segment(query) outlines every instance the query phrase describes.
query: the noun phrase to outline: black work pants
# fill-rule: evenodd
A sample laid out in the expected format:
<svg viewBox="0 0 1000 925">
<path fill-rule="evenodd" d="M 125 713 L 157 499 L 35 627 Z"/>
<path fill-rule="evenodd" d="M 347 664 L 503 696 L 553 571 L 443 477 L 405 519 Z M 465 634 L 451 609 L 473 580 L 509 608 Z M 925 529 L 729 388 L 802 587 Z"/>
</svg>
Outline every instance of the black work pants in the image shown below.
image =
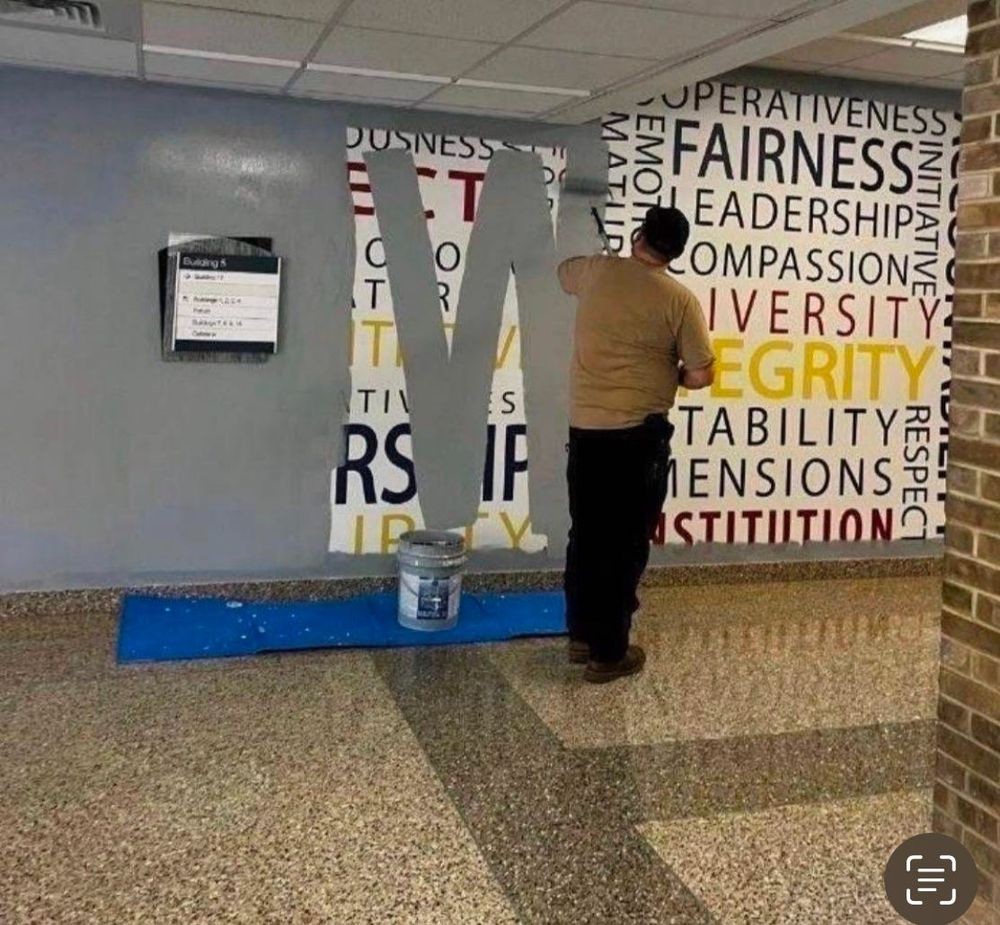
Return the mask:
<svg viewBox="0 0 1000 925">
<path fill-rule="evenodd" d="M 626 655 L 633 613 L 638 609 L 637 588 L 649 558 L 650 540 L 666 496 L 667 470 L 673 426 L 662 416 L 649 416 L 641 426 L 619 430 L 570 429 L 567 472 L 571 521 L 564 580 L 568 629 L 571 640 L 588 643 L 592 659 L 603 662 L 617 661 Z"/>
</svg>

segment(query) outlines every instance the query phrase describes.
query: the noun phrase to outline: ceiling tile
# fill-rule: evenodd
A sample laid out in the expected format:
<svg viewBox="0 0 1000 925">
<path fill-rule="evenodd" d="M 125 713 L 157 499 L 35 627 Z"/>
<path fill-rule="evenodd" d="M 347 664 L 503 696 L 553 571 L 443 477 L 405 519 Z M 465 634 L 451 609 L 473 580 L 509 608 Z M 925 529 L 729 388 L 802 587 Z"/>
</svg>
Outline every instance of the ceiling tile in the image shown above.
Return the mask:
<svg viewBox="0 0 1000 925">
<path fill-rule="evenodd" d="M 157 2 L 144 4 L 144 40 L 146 44 L 281 59 L 301 60 L 309 51 L 323 28 L 319 23 L 200 8 L 177 6 Z"/>
<path fill-rule="evenodd" d="M 496 42 L 506 42 L 563 4 L 566 0 L 359 0 L 349 7 L 343 19 L 343 24 L 365 27 Z"/>
<path fill-rule="evenodd" d="M 655 62 L 649 59 L 618 57 L 514 46 L 501 50 L 497 55 L 467 74 L 468 78 L 544 86 L 594 90 L 632 76 Z"/>
<path fill-rule="evenodd" d="M 559 104 L 567 101 L 568 97 L 554 94 L 532 93 L 525 93 L 517 91 L 452 85 L 440 90 L 428 103 L 468 107 L 506 112 L 535 113 L 543 112 Z"/>
<path fill-rule="evenodd" d="M 859 42 L 836 38 L 826 38 L 787 50 L 774 56 L 774 60 L 800 62 L 817 67 L 821 67 L 840 64 L 872 54 L 876 47 L 867 42 Z"/>
<path fill-rule="evenodd" d="M 291 88 L 290 93 L 333 98 L 348 97 L 372 101 L 387 100 L 414 101 L 427 96 L 441 85 L 428 82 L 325 72 L 307 69 Z"/>
<path fill-rule="evenodd" d="M 888 48 L 849 63 L 852 68 L 865 71 L 870 70 L 910 77 L 935 77 L 955 71 L 956 65 L 962 63 L 962 56 L 909 48 Z"/>
<path fill-rule="evenodd" d="M 310 20 L 326 23 L 333 15 L 341 4 L 341 0 L 179 0 L 185 5 L 228 10 L 241 12 Z"/>
<path fill-rule="evenodd" d="M 737 15 L 742 18 L 748 18 L 765 20 L 777 18 L 794 8 L 803 6 L 803 0 L 727 0 L 601 0 L 603 2 L 637 6 L 645 6 L 676 11 L 699 13 L 706 15 L 730 16 Z"/>
<path fill-rule="evenodd" d="M 173 77 L 206 84 L 249 85 L 260 87 L 283 87 L 295 73 L 295 69 L 239 62 L 223 61 L 157 53 L 145 53 L 145 74 L 151 77 Z"/>
<path fill-rule="evenodd" d="M 375 69 L 453 77 L 463 73 L 499 46 L 494 44 L 340 26 L 334 30 L 314 57 L 317 62 Z"/>
<path fill-rule="evenodd" d="M 45 30 L 0 26 L 0 62 L 46 67 L 123 75 L 137 75 L 137 56 L 135 43 L 82 35 L 68 34 Z"/>
<path fill-rule="evenodd" d="M 520 45 L 576 51 L 585 51 L 624 56 L 663 59 L 682 51 L 688 53 L 715 40 L 740 31 L 752 23 L 733 17 L 708 17 L 649 8 L 583 1 L 561 13 L 521 39 Z"/>
<path fill-rule="evenodd" d="M 907 32 L 966 13 L 967 9 L 967 0 L 929 0 L 888 15 L 854 27 L 851 31 L 872 35 L 898 37 Z"/>
</svg>

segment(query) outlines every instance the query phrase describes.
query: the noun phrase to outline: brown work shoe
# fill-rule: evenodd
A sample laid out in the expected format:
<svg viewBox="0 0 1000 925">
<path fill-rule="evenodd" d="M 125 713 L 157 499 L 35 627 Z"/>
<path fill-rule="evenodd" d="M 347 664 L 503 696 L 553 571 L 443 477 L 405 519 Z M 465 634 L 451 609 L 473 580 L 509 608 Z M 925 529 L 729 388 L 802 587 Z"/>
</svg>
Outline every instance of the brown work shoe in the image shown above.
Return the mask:
<svg viewBox="0 0 1000 925">
<path fill-rule="evenodd" d="M 629 646 L 625 657 L 616 662 L 598 662 L 593 660 L 589 660 L 583 676 L 587 682 L 598 684 L 610 682 L 625 677 L 639 673 L 643 669 L 646 658 L 644 650 L 638 646 Z"/>
<path fill-rule="evenodd" d="M 568 644 L 568 659 L 571 664 L 586 664 L 589 660 L 590 651 L 588 643 L 582 641 L 570 640 Z"/>
</svg>

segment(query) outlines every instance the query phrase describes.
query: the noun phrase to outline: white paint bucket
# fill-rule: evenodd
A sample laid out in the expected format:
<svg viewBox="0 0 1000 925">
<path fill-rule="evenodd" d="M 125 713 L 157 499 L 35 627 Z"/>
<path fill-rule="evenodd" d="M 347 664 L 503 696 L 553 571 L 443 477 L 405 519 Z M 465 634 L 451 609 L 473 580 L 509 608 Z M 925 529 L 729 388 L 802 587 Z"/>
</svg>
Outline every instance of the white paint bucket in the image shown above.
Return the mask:
<svg viewBox="0 0 1000 925">
<path fill-rule="evenodd" d="M 429 631 L 449 629 L 457 625 L 461 593 L 462 571 L 467 560 L 464 539 L 460 536 L 449 532 L 422 530 L 404 533 L 400 538 L 397 558 L 399 572 L 398 621 L 403 626 L 414 630 Z"/>
</svg>

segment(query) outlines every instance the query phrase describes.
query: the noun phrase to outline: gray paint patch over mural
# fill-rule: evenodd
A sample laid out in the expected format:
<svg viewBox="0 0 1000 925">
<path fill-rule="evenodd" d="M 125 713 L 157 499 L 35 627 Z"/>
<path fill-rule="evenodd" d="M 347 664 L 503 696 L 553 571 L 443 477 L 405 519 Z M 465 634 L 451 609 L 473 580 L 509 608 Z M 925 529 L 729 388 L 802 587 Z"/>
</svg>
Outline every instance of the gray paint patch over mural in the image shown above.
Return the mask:
<svg viewBox="0 0 1000 925">
<path fill-rule="evenodd" d="M 571 331 L 572 310 L 556 283 L 556 253 L 550 209 L 541 159 L 535 154 L 501 150 L 492 157 L 480 197 L 463 276 L 450 357 L 441 318 L 432 250 L 412 156 L 406 151 L 394 150 L 365 154 L 385 250 L 406 377 L 414 460 L 422 512 L 427 526 L 438 528 L 465 526 L 475 521 L 481 495 L 486 446 L 485 433 L 504 301 L 513 267 L 522 335 L 522 346 L 531 466 L 531 511 L 538 510 L 552 490 L 543 465 L 536 470 L 536 462 L 556 460 L 565 438 L 563 390 L 544 388 L 553 368 L 564 382 L 566 366 L 560 367 L 548 349 L 553 335 L 566 342 Z"/>
</svg>

